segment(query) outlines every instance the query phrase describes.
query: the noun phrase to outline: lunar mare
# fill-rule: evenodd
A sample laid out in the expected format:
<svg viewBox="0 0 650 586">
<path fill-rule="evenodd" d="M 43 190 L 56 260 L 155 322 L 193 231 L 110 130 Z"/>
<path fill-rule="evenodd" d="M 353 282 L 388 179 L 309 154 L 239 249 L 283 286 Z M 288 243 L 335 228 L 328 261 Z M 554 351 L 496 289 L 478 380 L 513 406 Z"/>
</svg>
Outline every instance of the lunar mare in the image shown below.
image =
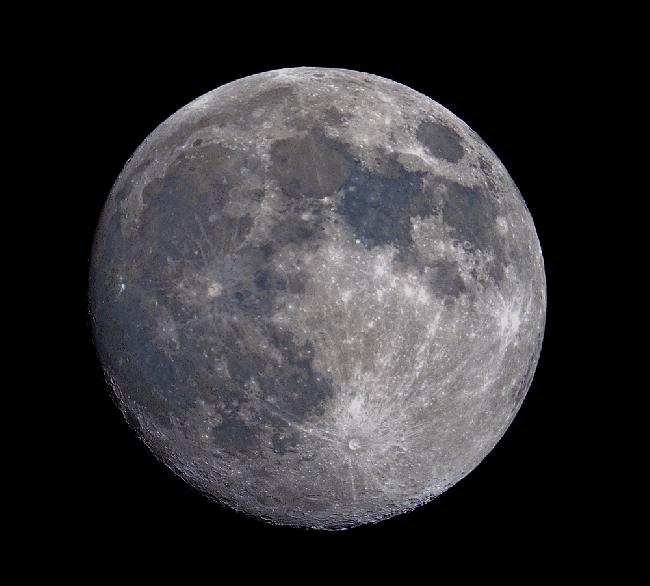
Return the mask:
<svg viewBox="0 0 650 586">
<path fill-rule="evenodd" d="M 274 523 L 332 529 L 374 522 L 428 502 L 470 472 L 496 444 L 516 414 L 531 383 L 543 339 L 546 298 L 543 259 L 531 216 L 512 179 L 496 156 L 468 126 L 439 104 L 404 86 L 373 75 L 338 69 L 298 68 L 263 73 L 230 83 L 198 98 L 163 122 L 134 153 L 116 182 L 103 210 L 94 245 L 89 294 L 96 347 L 114 398 L 130 424 L 158 458 L 205 495 L 248 514 Z"/>
</svg>

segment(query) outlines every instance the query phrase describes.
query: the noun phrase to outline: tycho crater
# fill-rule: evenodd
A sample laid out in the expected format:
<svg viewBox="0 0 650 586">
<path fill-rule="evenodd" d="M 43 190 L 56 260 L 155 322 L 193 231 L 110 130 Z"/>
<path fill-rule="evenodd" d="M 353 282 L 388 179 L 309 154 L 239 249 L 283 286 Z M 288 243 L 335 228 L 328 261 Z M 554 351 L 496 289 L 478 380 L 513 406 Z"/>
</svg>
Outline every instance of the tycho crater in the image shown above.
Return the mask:
<svg viewBox="0 0 650 586">
<path fill-rule="evenodd" d="M 497 157 L 467 125 L 434 101 L 400 84 L 368 74 L 338 69 L 298 68 L 263 73 L 227 84 L 195 100 L 162 123 L 138 148 L 115 183 L 97 229 L 92 258 L 89 295 L 96 347 L 114 398 L 131 426 L 159 459 L 206 496 L 248 514 L 275 523 L 329 529 L 350 527 L 396 515 L 434 498 L 472 470 L 494 446 L 513 419 L 531 383 L 543 337 L 546 297 L 542 256 L 533 221 L 513 181 Z"/>
</svg>

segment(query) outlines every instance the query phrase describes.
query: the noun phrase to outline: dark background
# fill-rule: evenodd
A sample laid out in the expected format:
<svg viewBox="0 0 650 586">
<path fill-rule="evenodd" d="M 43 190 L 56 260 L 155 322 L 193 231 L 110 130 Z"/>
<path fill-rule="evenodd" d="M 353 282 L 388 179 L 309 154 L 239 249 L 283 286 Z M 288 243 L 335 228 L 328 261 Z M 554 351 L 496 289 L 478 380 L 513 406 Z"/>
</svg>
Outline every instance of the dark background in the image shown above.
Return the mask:
<svg viewBox="0 0 650 586">
<path fill-rule="evenodd" d="M 71 148 L 63 147 L 66 197 L 63 209 L 69 222 L 64 234 L 72 271 L 65 288 L 72 307 L 62 343 L 72 367 L 64 403 L 65 462 L 58 464 L 57 481 L 63 497 L 57 506 L 70 548 L 97 553 L 141 552 L 143 548 L 213 547 L 221 559 L 244 558 L 247 552 L 284 552 L 285 557 L 319 555 L 329 551 L 356 556 L 359 563 L 371 562 L 384 551 L 423 551 L 432 559 L 446 551 L 491 550 L 503 564 L 522 550 L 532 549 L 550 556 L 571 555 L 595 527 L 591 492 L 585 487 L 585 474 L 595 441 L 586 435 L 584 405 L 591 393 L 583 374 L 595 357 L 580 345 L 587 303 L 580 292 L 586 271 L 578 226 L 585 221 L 581 130 L 586 121 L 583 88 L 595 58 L 589 46 L 572 42 L 560 26 L 533 37 L 504 26 L 478 38 L 464 33 L 444 42 L 435 30 L 416 35 L 399 23 L 370 39 L 344 43 L 355 35 L 345 27 L 313 39 L 308 29 L 299 38 L 283 30 L 252 36 L 234 22 L 225 36 L 222 22 L 219 34 L 207 42 L 197 39 L 180 44 L 161 33 L 156 39 L 122 39 L 119 28 L 97 38 L 89 32 L 76 38 L 57 61 L 56 78 Z M 110 400 L 94 352 L 85 308 L 88 264 L 96 221 L 113 183 L 132 152 L 160 122 L 197 96 L 240 77 L 272 69 L 295 66 L 326 66 L 360 70 L 393 79 L 435 99 L 470 125 L 498 155 L 516 182 L 535 221 L 545 260 L 548 290 L 547 327 L 540 361 L 530 390 L 520 412 L 499 444 L 471 474 L 428 505 L 378 524 L 333 533 L 269 526 L 205 500 L 159 463 L 136 438 Z"/>
</svg>

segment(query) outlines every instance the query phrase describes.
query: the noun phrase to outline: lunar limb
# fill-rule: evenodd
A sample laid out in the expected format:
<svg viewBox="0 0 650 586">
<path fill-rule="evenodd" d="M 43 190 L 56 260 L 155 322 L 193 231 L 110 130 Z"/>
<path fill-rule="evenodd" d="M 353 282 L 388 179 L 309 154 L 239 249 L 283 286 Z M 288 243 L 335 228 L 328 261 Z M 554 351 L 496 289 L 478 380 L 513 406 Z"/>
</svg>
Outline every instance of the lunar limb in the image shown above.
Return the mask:
<svg viewBox="0 0 650 586">
<path fill-rule="evenodd" d="M 373 75 L 338 69 L 298 68 L 263 73 L 230 83 L 198 98 L 163 122 L 138 148 L 115 183 L 102 214 L 93 251 L 89 295 L 96 347 L 114 398 L 132 427 L 158 458 L 206 496 L 255 517 L 275 523 L 329 529 L 344 528 L 381 520 L 429 501 L 469 473 L 496 444 L 516 414 L 531 383 L 543 339 L 546 299 L 543 259 L 532 219 L 518 190 L 499 159 L 467 125 L 436 102 L 400 84 Z"/>
</svg>

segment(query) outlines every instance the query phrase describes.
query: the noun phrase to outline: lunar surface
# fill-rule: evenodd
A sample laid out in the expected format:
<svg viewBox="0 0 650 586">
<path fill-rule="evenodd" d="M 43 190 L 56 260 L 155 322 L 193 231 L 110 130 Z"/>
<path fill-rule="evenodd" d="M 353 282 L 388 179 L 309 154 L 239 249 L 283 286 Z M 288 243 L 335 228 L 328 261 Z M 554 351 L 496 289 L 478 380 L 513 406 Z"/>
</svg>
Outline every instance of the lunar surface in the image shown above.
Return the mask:
<svg viewBox="0 0 650 586">
<path fill-rule="evenodd" d="M 267 72 L 230 83 L 198 98 L 163 122 L 136 151 L 120 175 L 106 203 L 94 240 L 89 295 L 96 347 L 114 399 L 135 431 L 159 459 L 207 497 L 268 522 L 336 530 L 381 520 L 429 501 L 470 472 L 498 442 L 517 412 L 530 385 L 542 344 L 546 301 L 543 260 L 533 221 L 515 184 L 493 152 L 466 124 L 434 101 L 398 83 L 363 73 L 338 69 L 302 68 Z"/>
</svg>

